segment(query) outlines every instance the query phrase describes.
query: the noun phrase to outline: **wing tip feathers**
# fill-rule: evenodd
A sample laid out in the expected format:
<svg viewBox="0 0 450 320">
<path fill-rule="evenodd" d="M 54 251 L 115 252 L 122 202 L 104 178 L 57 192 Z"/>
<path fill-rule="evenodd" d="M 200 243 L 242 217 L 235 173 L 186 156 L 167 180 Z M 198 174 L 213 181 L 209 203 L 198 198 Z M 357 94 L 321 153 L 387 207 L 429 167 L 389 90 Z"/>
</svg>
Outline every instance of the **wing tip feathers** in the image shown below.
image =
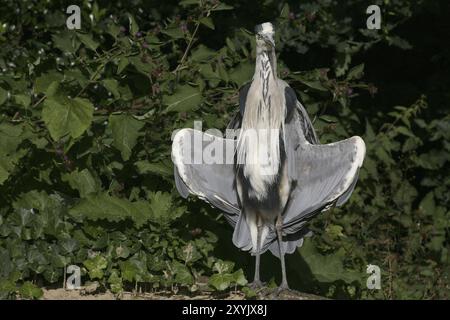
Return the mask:
<svg viewBox="0 0 450 320">
<path fill-rule="evenodd" d="M 358 165 L 358 168 L 361 168 L 365 156 L 366 150 L 365 142 L 364 141 L 361 137 L 357 136 L 354 136 L 353 139 L 357 150 L 356 151 L 356 161 Z"/>
</svg>

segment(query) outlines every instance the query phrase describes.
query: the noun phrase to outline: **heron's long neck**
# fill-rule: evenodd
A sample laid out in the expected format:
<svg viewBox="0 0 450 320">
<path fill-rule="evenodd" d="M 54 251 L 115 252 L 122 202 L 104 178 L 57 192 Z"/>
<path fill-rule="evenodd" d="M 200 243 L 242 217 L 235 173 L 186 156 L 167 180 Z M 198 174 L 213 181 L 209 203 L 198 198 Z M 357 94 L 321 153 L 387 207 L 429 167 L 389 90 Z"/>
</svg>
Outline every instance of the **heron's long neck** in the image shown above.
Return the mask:
<svg viewBox="0 0 450 320">
<path fill-rule="evenodd" d="M 275 54 L 275 50 L 271 49 L 273 50 L 268 51 L 264 50 L 257 50 L 256 61 L 255 74 L 253 80 L 261 79 L 267 84 L 270 79 L 275 80 L 277 77 L 277 58 Z"/>
<path fill-rule="evenodd" d="M 276 56 L 274 50 L 257 50 L 256 63 L 250 97 L 247 101 L 243 124 L 243 128 L 247 127 L 261 129 L 284 129 L 284 120 L 286 110 L 284 100 L 284 92 L 280 89 L 277 74 L 277 65 Z"/>
<path fill-rule="evenodd" d="M 247 124 L 252 128 L 260 127 L 264 124 L 268 125 L 265 129 L 279 129 L 282 122 L 280 116 L 284 115 L 284 102 L 283 104 L 281 93 L 278 87 L 278 82 L 276 64 L 277 66 L 276 56 L 273 50 L 263 50 L 257 47 L 257 52 L 254 76 L 250 92 L 250 99 L 247 100 L 246 107 L 246 113 L 244 116 L 244 125 Z M 267 119 L 259 119 L 263 115 L 267 116 Z M 261 120 L 266 120 L 269 122 L 264 122 Z"/>
</svg>

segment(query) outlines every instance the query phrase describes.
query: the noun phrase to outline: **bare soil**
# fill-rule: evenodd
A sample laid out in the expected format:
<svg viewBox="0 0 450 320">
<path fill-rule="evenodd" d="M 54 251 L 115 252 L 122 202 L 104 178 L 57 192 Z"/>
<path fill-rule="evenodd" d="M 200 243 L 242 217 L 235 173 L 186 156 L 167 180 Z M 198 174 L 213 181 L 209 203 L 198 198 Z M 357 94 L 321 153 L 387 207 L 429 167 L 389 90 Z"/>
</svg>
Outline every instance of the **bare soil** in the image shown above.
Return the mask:
<svg viewBox="0 0 450 320">
<path fill-rule="evenodd" d="M 108 291 L 104 292 L 91 292 L 83 288 L 79 290 L 68 290 L 61 288 L 56 289 L 43 289 L 44 293 L 42 299 L 47 300 L 217 300 L 242 300 L 246 299 L 245 294 L 239 291 L 220 294 L 216 293 L 208 292 L 197 294 L 175 294 L 169 291 L 162 291 L 150 293 L 144 293 L 124 292 L 118 295 L 116 295 Z M 262 300 L 270 299 L 293 300 L 322 300 L 326 298 L 292 290 L 283 292 L 277 296 L 274 294 L 274 290 L 270 289 L 262 289 L 258 294 L 256 298 Z"/>
</svg>

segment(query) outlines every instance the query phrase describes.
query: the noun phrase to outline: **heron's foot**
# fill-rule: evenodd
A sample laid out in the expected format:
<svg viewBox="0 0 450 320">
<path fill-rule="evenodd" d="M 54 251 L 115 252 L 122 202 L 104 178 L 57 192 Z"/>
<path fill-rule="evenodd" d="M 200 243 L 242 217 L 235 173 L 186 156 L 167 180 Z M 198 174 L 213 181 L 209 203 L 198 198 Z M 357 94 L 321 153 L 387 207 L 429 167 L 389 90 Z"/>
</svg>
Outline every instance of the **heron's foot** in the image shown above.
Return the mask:
<svg viewBox="0 0 450 320">
<path fill-rule="evenodd" d="M 261 282 L 263 281 L 258 280 L 254 280 L 254 281 L 248 284 L 248 287 L 254 290 L 259 289 L 261 289 L 265 287 L 265 283 Z"/>
<path fill-rule="evenodd" d="M 292 291 L 289 287 L 287 283 L 288 282 L 284 282 L 276 289 L 275 294 L 275 296 L 279 296 L 283 293 L 287 293 Z"/>
</svg>

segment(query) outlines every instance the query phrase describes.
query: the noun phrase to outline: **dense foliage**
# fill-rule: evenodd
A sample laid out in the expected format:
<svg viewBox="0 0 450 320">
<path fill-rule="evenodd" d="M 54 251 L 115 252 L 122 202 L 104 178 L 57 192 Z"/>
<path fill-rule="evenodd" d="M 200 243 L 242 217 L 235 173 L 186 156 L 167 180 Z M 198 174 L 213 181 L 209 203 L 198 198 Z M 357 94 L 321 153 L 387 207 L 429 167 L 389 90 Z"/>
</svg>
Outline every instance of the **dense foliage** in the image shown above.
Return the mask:
<svg viewBox="0 0 450 320">
<path fill-rule="evenodd" d="M 238 87 L 252 78 L 254 59 L 253 25 L 271 20 L 277 24 L 277 46 L 280 76 L 289 82 L 305 105 L 323 144 L 356 135 L 363 136 L 368 150 L 356 190 L 345 207 L 331 210 L 310 223 L 315 233 L 298 252 L 287 259 L 291 287 L 304 291 L 336 298 L 449 298 L 449 163 L 450 159 L 449 68 L 448 26 L 444 12 L 450 7 L 445 1 L 345 1 L 330 0 L 308 1 L 226 1 L 208 0 L 160 1 L 82 1 L 81 31 L 66 29 L 68 1 L 4 1 L 0 12 L 0 297 L 41 297 L 41 286 L 63 287 L 66 266 L 80 265 L 84 282 L 97 281 L 104 288 L 118 294 L 124 290 L 184 290 L 191 293 L 208 287 L 221 291 L 245 285 L 252 274 L 253 258 L 231 246 L 231 230 L 219 213 L 198 199 L 182 200 L 174 187 L 170 151 L 172 131 L 184 127 L 192 127 L 194 120 L 203 120 L 203 128 L 223 129 L 237 109 Z M 366 30 L 366 7 L 374 2 L 382 6 L 382 30 Z M 263 256 L 263 280 L 279 279 L 279 261 L 268 255 Z M 381 290 L 368 290 L 366 267 L 369 263 L 381 267 Z"/>
</svg>

